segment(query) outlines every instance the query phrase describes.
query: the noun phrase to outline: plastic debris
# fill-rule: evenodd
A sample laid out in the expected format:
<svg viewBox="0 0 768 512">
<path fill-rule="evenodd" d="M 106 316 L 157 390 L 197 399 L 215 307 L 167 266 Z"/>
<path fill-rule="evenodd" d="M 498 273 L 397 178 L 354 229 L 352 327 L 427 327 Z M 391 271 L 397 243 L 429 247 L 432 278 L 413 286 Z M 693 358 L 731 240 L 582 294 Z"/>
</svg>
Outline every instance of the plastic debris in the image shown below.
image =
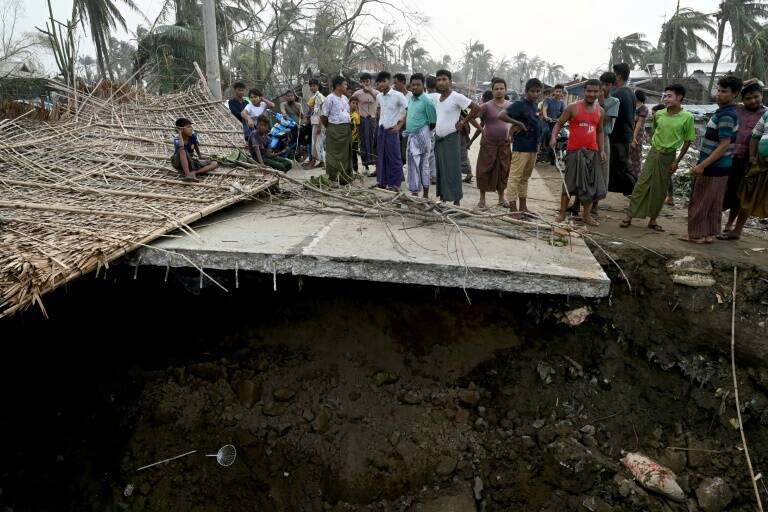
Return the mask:
<svg viewBox="0 0 768 512">
<path fill-rule="evenodd" d="M 590 307 L 585 306 L 580 308 L 569 311 L 565 313 L 563 321 L 569 325 L 573 326 L 577 326 L 583 323 L 591 313 Z"/>
<path fill-rule="evenodd" d="M 658 493 L 671 499 L 680 502 L 685 501 L 685 494 L 676 481 L 677 477 L 673 471 L 640 453 L 629 453 L 622 459 L 622 463 L 630 470 L 637 481 L 641 486 L 650 491 Z"/>
</svg>

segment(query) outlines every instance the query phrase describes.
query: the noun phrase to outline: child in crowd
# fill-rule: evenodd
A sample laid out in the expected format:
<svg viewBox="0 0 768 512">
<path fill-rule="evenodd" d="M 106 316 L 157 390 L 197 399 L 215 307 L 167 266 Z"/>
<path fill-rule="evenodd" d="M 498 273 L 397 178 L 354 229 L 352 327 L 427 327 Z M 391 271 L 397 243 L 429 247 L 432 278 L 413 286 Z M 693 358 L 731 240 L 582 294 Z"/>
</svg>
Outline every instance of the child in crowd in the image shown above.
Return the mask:
<svg viewBox="0 0 768 512">
<path fill-rule="evenodd" d="M 249 130 L 249 136 L 251 131 L 255 130 L 257 119 L 264 114 L 267 109 L 275 109 L 275 104 L 262 95 L 261 91 L 257 89 L 251 89 L 249 92 L 250 103 L 243 108 L 241 115 Z"/>
<path fill-rule="evenodd" d="M 217 161 L 201 160 L 202 156 L 197 135 L 194 131 L 190 120 L 185 118 L 178 118 L 175 124 L 178 136 L 173 138 L 174 148 L 174 152 L 171 158 L 171 163 L 174 168 L 183 172 L 183 181 L 198 181 L 197 176 L 212 171 L 218 167 Z M 196 157 L 192 154 L 196 152 Z"/>
<path fill-rule="evenodd" d="M 360 136 L 359 129 L 361 122 L 361 116 L 359 112 L 359 98 L 354 96 L 349 100 L 350 110 L 350 114 L 352 134 L 352 162 L 353 170 L 356 174 L 358 171 L 358 157 L 360 141 Z"/>
<path fill-rule="evenodd" d="M 248 146 L 249 151 L 253 159 L 262 164 L 282 172 L 288 172 L 292 167 L 292 160 L 277 155 L 272 152 L 270 148 L 271 137 L 269 133 L 270 129 L 270 123 L 266 116 L 262 115 L 256 119 L 256 128 L 249 137 Z"/>
</svg>

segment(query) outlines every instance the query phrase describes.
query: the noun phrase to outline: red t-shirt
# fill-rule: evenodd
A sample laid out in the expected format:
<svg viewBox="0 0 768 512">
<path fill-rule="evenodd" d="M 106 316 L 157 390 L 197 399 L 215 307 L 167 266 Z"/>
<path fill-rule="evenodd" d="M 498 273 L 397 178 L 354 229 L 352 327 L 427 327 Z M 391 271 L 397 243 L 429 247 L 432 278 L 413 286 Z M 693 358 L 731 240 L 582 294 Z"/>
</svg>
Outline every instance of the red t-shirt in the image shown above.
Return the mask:
<svg viewBox="0 0 768 512">
<path fill-rule="evenodd" d="M 583 101 L 577 103 L 577 114 L 571 118 L 569 138 L 567 147 L 568 151 L 576 151 L 580 149 L 587 149 L 598 152 L 597 129 L 601 120 L 600 106 L 596 102 L 594 112 L 588 112 Z"/>
</svg>

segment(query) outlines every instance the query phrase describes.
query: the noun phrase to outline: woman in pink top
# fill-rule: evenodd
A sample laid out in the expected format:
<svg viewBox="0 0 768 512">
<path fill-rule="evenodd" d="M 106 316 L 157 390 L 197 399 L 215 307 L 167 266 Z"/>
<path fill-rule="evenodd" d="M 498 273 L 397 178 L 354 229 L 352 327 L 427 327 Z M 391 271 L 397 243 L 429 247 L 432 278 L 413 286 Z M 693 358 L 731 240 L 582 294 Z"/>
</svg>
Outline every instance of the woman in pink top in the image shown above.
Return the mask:
<svg viewBox="0 0 768 512">
<path fill-rule="evenodd" d="M 504 99 L 507 89 L 506 82 L 500 78 L 492 78 L 493 99 L 482 104 L 477 115 L 483 123 L 483 128 L 480 148 L 476 168 L 477 185 L 481 195 L 478 208 L 482 209 L 486 207 L 485 192 L 497 192 L 499 205 L 509 209 L 509 204 L 504 197 L 508 182 L 511 159 L 511 142 L 509 136 L 510 125 L 499 120 L 497 116 L 509 106 L 509 102 Z"/>
</svg>

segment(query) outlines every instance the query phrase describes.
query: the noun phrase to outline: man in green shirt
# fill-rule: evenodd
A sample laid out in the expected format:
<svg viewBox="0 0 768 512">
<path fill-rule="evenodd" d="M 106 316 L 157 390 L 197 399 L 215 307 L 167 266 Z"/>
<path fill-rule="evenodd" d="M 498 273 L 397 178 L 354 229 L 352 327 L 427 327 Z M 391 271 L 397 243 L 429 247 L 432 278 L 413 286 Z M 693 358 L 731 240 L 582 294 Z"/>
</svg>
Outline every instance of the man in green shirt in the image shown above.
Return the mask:
<svg viewBox="0 0 768 512">
<path fill-rule="evenodd" d="M 407 151 L 408 187 L 413 196 L 418 196 L 419 192 L 423 192 L 423 197 L 428 197 L 430 182 L 430 173 L 429 154 L 431 150 L 431 133 L 436 123 L 436 110 L 434 102 L 425 93 L 424 89 L 425 77 L 420 73 L 413 73 L 410 78 L 411 90 L 412 94 L 408 103 L 405 131 L 408 136 L 407 143 Z"/>
<path fill-rule="evenodd" d="M 676 171 L 681 161 L 696 137 L 693 115 L 681 108 L 686 91 L 682 85 L 674 84 L 666 87 L 663 99 L 666 108 L 657 112 L 654 117 L 652 125 L 653 133 L 651 141 L 651 147 L 630 199 L 630 206 L 626 217 L 619 226 L 625 228 L 630 226 L 633 218 L 651 218 L 647 226 L 655 231 L 664 232 L 663 228 L 656 222 L 667 194 L 668 176 Z M 682 147 L 678 155 L 677 150 Z"/>
</svg>

